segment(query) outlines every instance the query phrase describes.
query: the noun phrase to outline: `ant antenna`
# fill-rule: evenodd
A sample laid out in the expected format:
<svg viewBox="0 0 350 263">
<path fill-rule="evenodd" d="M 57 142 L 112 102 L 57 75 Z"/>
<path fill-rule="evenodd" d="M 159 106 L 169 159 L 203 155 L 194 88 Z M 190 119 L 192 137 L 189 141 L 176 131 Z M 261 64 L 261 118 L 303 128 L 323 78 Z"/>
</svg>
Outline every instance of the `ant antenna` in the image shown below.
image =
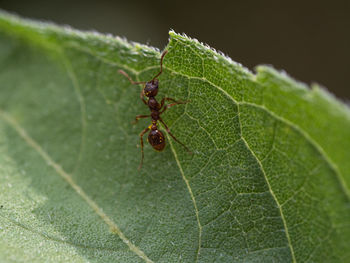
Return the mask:
<svg viewBox="0 0 350 263">
<path fill-rule="evenodd" d="M 137 82 L 133 81 L 129 75 L 125 72 L 122 70 L 118 70 L 118 72 L 125 76 L 130 82 L 131 84 L 135 85 L 142 84 L 146 84 L 146 82 Z"/>
<path fill-rule="evenodd" d="M 118 70 L 119 73 L 123 75 L 129 80 L 131 84 L 136 85 L 141 84 L 145 84 L 148 82 L 137 82 L 133 81 L 129 75 L 124 71 L 122 70 Z M 160 66 L 160 72 L 156 75 L 153 77 L 151 81 L 153 82 L 158 76 L 162 74 L 163 66 L 162 68 L 163 64 L 163 60 L 164 56 L 169 52 L 166 50 L 165 50 L 162 55 L 161 57 Z"/>
<path fill-rule="evenodd" d="M 166 50 L 165 50 L 162 55 L 161 57 L 160 66 L 160 71 L 156 76 L 155 75 L 151 81 L 153 82 L 158 76 L 162 74 L 163 66 L 162 68 L 163 64 L 163 60 L 164 56 L 169 52 Z"/>
</svg>

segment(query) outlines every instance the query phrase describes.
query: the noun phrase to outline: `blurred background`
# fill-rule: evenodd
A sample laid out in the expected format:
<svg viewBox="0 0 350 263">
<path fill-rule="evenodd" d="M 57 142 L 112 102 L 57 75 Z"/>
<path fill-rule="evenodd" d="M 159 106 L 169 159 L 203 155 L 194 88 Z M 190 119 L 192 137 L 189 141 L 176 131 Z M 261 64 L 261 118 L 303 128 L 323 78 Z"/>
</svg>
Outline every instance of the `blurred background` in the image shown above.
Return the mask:
<svg viewBox="0 0 350 263">
<path fill-rule="evenodd" d="M 277 69 L 282 69 L 298 80 L 308 83 L 316 82 L 322 85 L 344 101 L 350 101 L 350 87 L 348 78 L 350 74 L 350 1 L 340 1 L 336 0 L 328 1 L 321 0 L 317 1 L 219 1 L 186 1 L 182 0 L 172 1 L 138 1 L 134 0 L 122 1 L 112 1 L 102 0 L 98 1 L 40 0 L 27 1 L 23 0 L 0 0 L 0 8 L 13 12 L 25 17 L 51 21 L 61 24 L 67 24 L 81 30 L 95 30 L 125 37 L 129 40 L 151 45 L 163 49 L 168 41 L 168 30 L 173 29 L 179 33 L 183 32 L 221 51 L 242 64 L 252 70 L 259 64 L 271 64 Z"/>
</svg>

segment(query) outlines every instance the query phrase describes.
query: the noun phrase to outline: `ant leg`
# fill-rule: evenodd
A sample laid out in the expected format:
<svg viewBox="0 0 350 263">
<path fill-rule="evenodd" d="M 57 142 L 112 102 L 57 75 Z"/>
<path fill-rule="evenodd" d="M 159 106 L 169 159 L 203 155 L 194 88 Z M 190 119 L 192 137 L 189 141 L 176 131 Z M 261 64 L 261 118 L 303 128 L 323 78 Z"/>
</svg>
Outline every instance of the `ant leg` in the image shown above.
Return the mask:
<svg viewBox="0 0 350 263">
<path fill-rule="evenodd" d="M 167 105 L 162 109 L 164 110 L 160 111 L 160 115 L 161 114 L 167 110 L 169 108 L 176 105 L 181 104 L 185 104 L 183 103 L 172 103 Z"/>
<path fill-rule="evenodd" d="M 140 84 L 144 84 L 147 82 L 137 82 L 133 81 L 129 75 L 124 71 L 123 70 L 119 70 L 118 72 L 123 75 L 129 80 L 131 84 L 136 85 Z M 147 103 L 144 98 L 144 95 L 143 90 L 142 88 L 140 95 L 141 100 L 147 105 Z"/>
<path fill-rule="evenodd" d="M 177 139 L 176 138 L 170 131 L 170 130 L 167 126 L 162 119 L 162 118 L 159 117 L 159 121 L 163 124 L 166 129 L 167 133 L 178 143 L 182 145 L 187 151 L 188 153 L 192 154 L 192 152 L 182 143 Z"/>
<path fill-rule="evenodd" d="M 137 82 L 133 81 L 129 75 L 124 71 L 122 70 L 118 70 L 119 73 L 123 75 L 129 80 L 131 84 L 136 85 L 140 84 L 144 84 L 147 82 Z"/>
<path fill-rule="evenodd" d="M 132 123 L 135 124 L 137 123 L 139 119 L 150 117 L 150 115 L 137 115 L 135 118 L 135 121 Z"/>
<path fill-rule="evenodd" d="M 177 104 L 185 104 L 189 102 L 190 101 L 177 101 L 174 99 L 168 97 L 164 97 L 161 101 L 161 107 L 160 107 L 161 109 L 164 105 L 165 101 L 170 101 Z"/>
<path fill-rule="evenodd" d="M 169 52 L 166 50 L 162 53 L 160 63 L 160 72 L 156 75 L 153 77 L 152 81 L 156 79 L 158 76 L 162 74 L 163 68 L 163 60 L 164 56 Z"/>
<path fill-rule="evenodd" d="M 164 107 L 163 110 L 160 111 L 160 115 L 161 114 L 167 110 L 169 108 L 176 105 L 181 104 L 185 104 L 191 101 L 177 101 L 170 98 L 163 98 L 161 102 L 161 109 L 164 105 L 164 101 L 166 100 L 170 101 L 174 101 L 174 103 L 169 104 Z"/>
<path fill-rule="evenodd" d="M 140 136 L 141 150 L 141 160 L 140 164 L 138 168 L 138 170 L 140 170 L 143 164 L 144 154 L 143 146 L 144 148 L 143 138 L 144 134 L 148 132 L 151 129 L 148 127 L 146 128 L 141 132 L 139 136 Z"/>
<path fill-rule="evenodd" d="M 145 105 L 148 105 L 147 101 L 144 99 L 144 89 L 142 88 L 140 95 L 141 100 L 143 101 Z"/>
</svg>

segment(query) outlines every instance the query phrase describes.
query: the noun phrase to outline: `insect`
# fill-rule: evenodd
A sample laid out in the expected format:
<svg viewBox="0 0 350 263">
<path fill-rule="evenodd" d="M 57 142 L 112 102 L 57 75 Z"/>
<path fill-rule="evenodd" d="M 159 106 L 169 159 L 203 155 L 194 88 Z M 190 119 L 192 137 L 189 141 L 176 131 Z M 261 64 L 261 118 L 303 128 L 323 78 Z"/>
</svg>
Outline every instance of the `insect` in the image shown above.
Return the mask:
<svg viewBox="0 0 350 263">
<path fill-rule="evenodd" d="M 119 70 L 119 73 L 125 76 L 129 80 L 131 84 L 136 85 L 143 84 L 144 86 L 141 91 L 140 96 L 141 99 L 149 108 L 152 114 L 148 115 L 137 115 L 134 123 L 137 123 L 138 120 L 144 118 L 151 117 L 151 124 L 146 128 L 139 134 L 140 138 L 141 150 L 141 161 L 138 169 L 140 170 L 143 164 L 144 156 L 144 148 L 143 137 L 148 131 L 148 141 L 153 148 L 157 151 L 163 151 L 165 144 L 165 138 L 163 133 L 158 129 L 157 122 L 160 121 L 164 126 L 167 132 L 174 140 L 180 144 L 190 153 L 192 152 L 173 135 L 168 127 L 163 120 L 160 115 L 166 111 L 170 107 L 180 104 L 185 104 L 190 101 L 177 101 L 174 99 L 167 97 L 163 98 L 160 103 L 155 98 L 158 92 L 158 85 L 159 81 L 157 78 L 162 74 L 163 68 L 163 61 L 164 57 L 167 53 L 167 50 L 162 53 L 160 64 L 160 70 L 150 81 L 144 82 L 137 82 L 133 81 L 127 73 L 122 70 Z M 165 106 L 165 101 L 172 102 Z M 147 100 L 145 99 L 145 95 L 149 99 Z"/>
</svg>

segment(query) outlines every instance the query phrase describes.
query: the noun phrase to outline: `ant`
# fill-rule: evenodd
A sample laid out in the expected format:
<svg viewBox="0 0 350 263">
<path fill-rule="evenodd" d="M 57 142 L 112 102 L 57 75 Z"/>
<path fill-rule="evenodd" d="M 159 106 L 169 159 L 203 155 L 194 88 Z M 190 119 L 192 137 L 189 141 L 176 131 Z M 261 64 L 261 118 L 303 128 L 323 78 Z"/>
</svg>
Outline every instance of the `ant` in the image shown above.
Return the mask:
<svg viewBox="0 0 350 263">
<path fill-rule="evenodd" d="M 137 115 L 135 119 L 134 124 L 136 124 L 139 119 L 144 118 L 151 117 L 152 124 L 147 127 L 140 133 L 141 153 L 141 161 L 138 170 L 140 170 L 143 164 L 144 156 L 144 151 L 143 136 L 149 131 L 148 137 L 148 141 L 153 148 L 157 151 L 163 151 L 165 144 L 165 138 L 163 133 L 159 129 L 158 131 L 157 122 L 159 121 L 163 124 L 167 132 L 174 140 L 180 144 L 190 153 L 192 152 L 173 135 L 168 127 L 164 122 L 160 115 L 166 111 L 170 107 L 180 104 L 185 104 L 190 101 L 177 101 L 174 99 L 167 97 L 163 98 L 159 104 L 155 97 L 158 92 L 158 85 L 159 81 L 157 78 L 162 74 L 163 70 L 163 60 L 168 51 L 166 49 L 161 56 L 160 65 L 160 69 L 159 73 L 154 76 L 150 81 L 144 82 L 137 82 L 133 81 L 127 73 L 122 70 L 119 70 L 119 73 L 123 75 L 134 85 L 143 84 L 144 86 L 140 93 L 140 97 L 144 104 L 148 106 L 151 111 L 151 115 Z M 173 102 L 165 106 L 165 101 Z M 144 96 L 148 97 L 147 102 L 144 97 Z"/>
</svg>

